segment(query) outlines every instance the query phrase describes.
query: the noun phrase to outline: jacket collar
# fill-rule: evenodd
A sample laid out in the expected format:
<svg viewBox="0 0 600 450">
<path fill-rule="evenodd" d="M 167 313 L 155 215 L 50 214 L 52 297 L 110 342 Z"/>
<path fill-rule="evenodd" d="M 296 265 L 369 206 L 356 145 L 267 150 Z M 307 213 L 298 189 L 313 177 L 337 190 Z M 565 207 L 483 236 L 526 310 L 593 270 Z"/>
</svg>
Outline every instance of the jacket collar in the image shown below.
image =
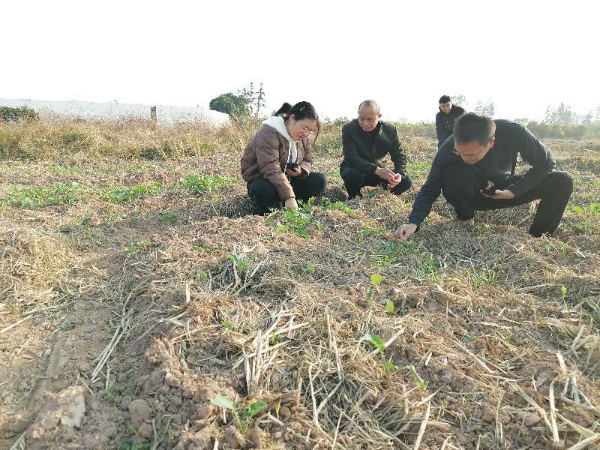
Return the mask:
<svg viewBox="0 0 600 450">
<path fill-rule="evenodd" d="M 262 122 L 265 125 L 267 125 L 273 128 L 284 137 L 289 141 L 291 147 L 293 142 L 294 142 L 288 132 L 283 117 L 277 116 L 272 116 Z"/>
</svg>

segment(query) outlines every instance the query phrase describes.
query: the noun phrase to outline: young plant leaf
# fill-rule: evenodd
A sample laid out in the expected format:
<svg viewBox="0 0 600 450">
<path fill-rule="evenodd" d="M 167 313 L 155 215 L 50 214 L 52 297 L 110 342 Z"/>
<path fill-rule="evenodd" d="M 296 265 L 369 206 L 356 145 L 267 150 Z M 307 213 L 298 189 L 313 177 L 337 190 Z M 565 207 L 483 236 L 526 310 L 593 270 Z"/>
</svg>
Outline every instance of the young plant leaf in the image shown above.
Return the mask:
<svg viewBox="0 0 600 450">
<path fill-rule="evenodd" d="M 315 273 L 315 266 L 312 264 L 310 263 L 306 265 L 306 271 L 310 273 Z"/>
<path fill-rule="evenodd" d="M 476 337 L 468 335 L 464 335 L 462 338 L 465 343 L 470 343 L 476 340 Z"/>
<path fill-rule="evenodd" d="M 367 334 L 365 337 L 369 342 L 377 348 L 382 356 L 384 355 L 385 346 L 385 342 L 384 341 L 380 336 L 373 334 Z"/>
<path fill-rule="evenodd" d="M 396 368 L 393 362 L 391 361 L 385 361 L 384 364 L 384 368 L 388 371 L 392 371 Z"/>
<path fill-rule="evenodd" d="M 252 403 L 247 407 L 245 414 L 248 419 L 251 419 L 261 411 L 266 408 L 267 404 L 265 402 L 261 401 L 257 401 Z"/>
<path fill-rule="evenodd" d="M 370 302 L 372 299 L 374 294 L 374 290 L 373 287 L 370 287 L 367 292 L 367 298 Z"/>
<path fill-rule="evenodd" d="M 394 308 L 395 306 L 393 301 L 392 300 L 388 300 L 385 307 L 385 312 L 388 313 L 392 313 L 394 312 Z"/>
<path fill-rule="evenodd" d="M 378 274 L 374 274 L 372 275 L 371 276 L 371 281 L 372 285 L 376 286 L 380 284 L 384 279 L 384 277 Z"/>
<path fill-rule="evenodd" d="M 236 409 L 236 405 L 233 401 L 226 397 L 222 396 L 217 396 L 211 400 L 211 403 L 219 407 L 225 408 L 227 409 L 234 410 Z"/>
</svg>

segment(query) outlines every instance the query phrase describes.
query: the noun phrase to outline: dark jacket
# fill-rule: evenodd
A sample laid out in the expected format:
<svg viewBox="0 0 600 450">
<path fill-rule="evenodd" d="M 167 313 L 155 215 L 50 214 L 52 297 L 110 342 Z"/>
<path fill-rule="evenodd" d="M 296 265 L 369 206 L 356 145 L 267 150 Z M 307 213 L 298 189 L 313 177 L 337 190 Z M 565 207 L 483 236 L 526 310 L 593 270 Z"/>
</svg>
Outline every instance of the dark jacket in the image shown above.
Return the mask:
<svg viewBox="0 0 600 450">
<path fill-rule="evenodd" d="M 383 167 L 378 161 L 389 153 L 394 165 L 394 171 L 406 177 L 406 158 L 402 149 L 395 126 L 382 122 L 379 123 L 373 132 L 369 133 L 363 131 L 356 118 L 343 127 L 342 132 L 343 154 L 344 158 L 339 169 L 343 170 L 347 166 L 358 170 L 367 176 L 372 176 L 378 167 Z M 374 132 L 374 136 L 370 135 Z"/>
<path fill-rule="evenodd" d="M 453 132 L 454 123 L 459 116 L 465 113 L 465 110 L 461 107 L 453 104 L 449 114 L 445 114 L 440 110 L 436 115 L 436 131 L 438 142 L 438 149 Z"/>
<path fill-rule="evenodd" d="M 283 171 L 289 155 L 289 141 L 274 128 L 268 125 L 264 124 L 247 146 L 241 159 L 241 172 L 245 181 L 249 182 L 257 178 L 261 175 L 273 184 L 277 191 L 279 196 L 282 201 L 295 197 L 294 191 L 287 177 Z M 302 174 L 298 178 L 306 178 L 311 172 L 313 147 L 307 138 L 297 143 L 297 163 L 302 169 Z"/>
<path fill-rule="evenodd" d="M 546 175 L 552 172 L 555 168 L 555 162 L 552 156 L 538 140 L 524 126 L 505 120 L 496 120 L 495 144 L 488 152 L 484 158 L 472 166 L 477 178 L 482 182 L 490 181 L 496 184 L 500 184 L 514 174 L 518 155 L 531 165 L 530 169 L 513 184 L 506 187 L 518 198 L 542 182 Z M 419 226 L 428 215 L 433 204 L 441 192 L 443 184 L 443 175 L 448 166 L 462 160 L 458 155 L 454 154 L 454 142 L 453 137 L 446 141 L 438 151 L 434 159 L 428 178 L 418 194 L 408 221 Z"/>
</svg>

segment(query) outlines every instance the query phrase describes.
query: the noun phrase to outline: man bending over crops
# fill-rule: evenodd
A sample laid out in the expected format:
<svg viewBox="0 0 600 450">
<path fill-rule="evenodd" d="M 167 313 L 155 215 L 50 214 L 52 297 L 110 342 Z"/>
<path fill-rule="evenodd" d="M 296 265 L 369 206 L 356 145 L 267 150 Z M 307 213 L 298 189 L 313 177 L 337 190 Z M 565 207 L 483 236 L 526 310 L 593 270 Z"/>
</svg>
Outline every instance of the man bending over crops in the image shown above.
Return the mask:
<svg viewBox="0 0 600 450">
<path fill-rule="evenodd" d="M 395 237 L 404 240 L 416 232 L 429 213 L 434 202 L 442 192 L 447 201 L 454 207 L 458 220 L 464 223 L 472 223 L 475 211 L 507 208 L 527 203 L 537 199 L 541 199 L 529 233 L 537 238 L 544 234 L 552 234 L 558 226 L 573 189 L 573 180 L 567 173 L 555 171 L 555 162 L 552 156 L 538 140 L 523 126 L 506 120 L 495 120 L 472 113 L 467 113 L 458 118 L 454 125 L 453 134 L 441 147 L 435 156 L 429 176 L 417 196 L 407 224 L 401 225 L 395 232 Z M 532 167 L 522 175 L 514 175 L 518 155 Z"/>
<path fill-rule="evenodd" d="M 359 105 L 358 118 L 353 120 L 344 126 L 342 132 L 343 150 L 344 158 L 340 167 L 340 172 L 350 199 L 361 196 L 361 188 L 365 186 L 381 186 L 388 189 L 395 195 L 400 195 L 411 187 L 412 182 L 406 171 L 406 159 L 401 146 L 396 128 L 392 125 L 381 121 L 381 115 L 379 105 L 373 100 L 365 100 Z M 389 154 L 394 164 L 394 170 L 385 167 L 380 164 L 379 160 Z"/>
</svg>

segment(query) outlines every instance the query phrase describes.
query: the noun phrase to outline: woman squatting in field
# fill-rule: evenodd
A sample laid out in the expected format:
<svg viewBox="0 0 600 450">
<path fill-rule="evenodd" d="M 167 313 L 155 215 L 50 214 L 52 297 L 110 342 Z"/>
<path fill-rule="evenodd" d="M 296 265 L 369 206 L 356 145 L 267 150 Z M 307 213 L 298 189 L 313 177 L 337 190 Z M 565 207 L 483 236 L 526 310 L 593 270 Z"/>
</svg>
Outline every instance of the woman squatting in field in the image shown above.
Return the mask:
<svg viewBox="0 0 600 450">
<path fill-rule="evenodd" d="M 271 208 L 278 206 L 282 203 L 289 209 L 298 209 L 297 200 L 307 200 L 322 193 L 327 183 L 324 174 L 311 171 L 313 148 L 308 138 L 319 131 L 320 127 L 318 116 L 314 107 L 309 102 L 303 101 L 292 106 L 286 102 L 273 116 L 266 120 L 246 148 L 241 159 L 241 173 L 247 184 L 249 196 L 262 216 Z"/>
</svg>

